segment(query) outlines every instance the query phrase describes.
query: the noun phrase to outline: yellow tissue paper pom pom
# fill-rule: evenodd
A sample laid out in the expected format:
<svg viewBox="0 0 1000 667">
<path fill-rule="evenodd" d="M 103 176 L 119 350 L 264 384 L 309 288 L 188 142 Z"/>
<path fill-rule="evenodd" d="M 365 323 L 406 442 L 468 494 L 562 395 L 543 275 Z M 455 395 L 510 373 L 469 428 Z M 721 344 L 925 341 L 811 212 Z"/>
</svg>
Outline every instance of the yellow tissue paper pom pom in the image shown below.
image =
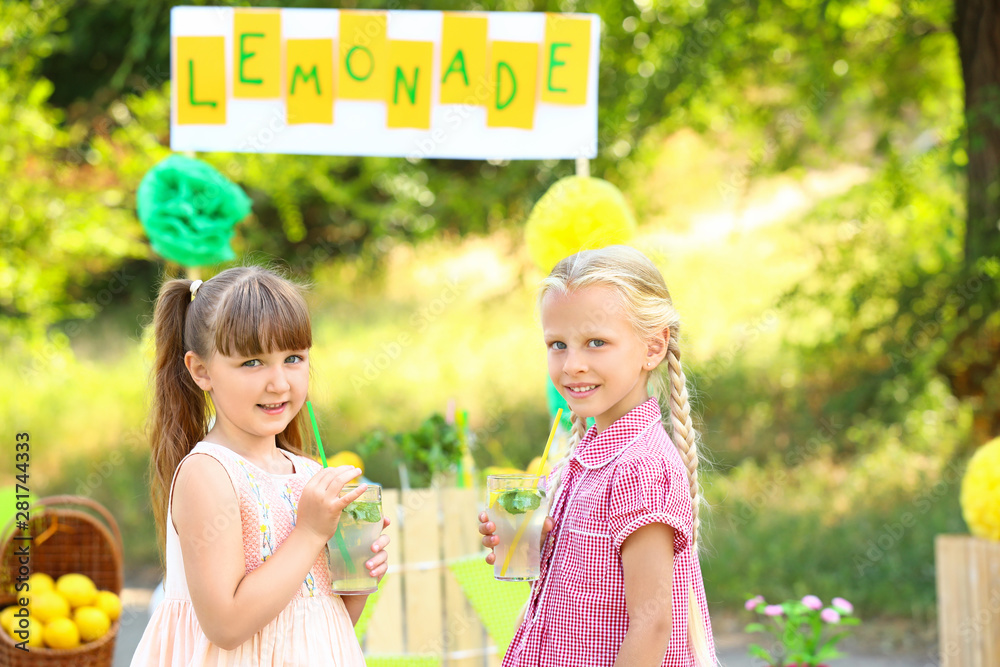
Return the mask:
<svg viewBox="0 0 1000 667">
<path fill-rule="evenodd" d="M 599 248 L 628 242 L 636 229 L 636 222 L 622 193 L 613 185 L 599 178 L 572 176 L 557 181 L 534 206 L 526 224 L 525 238 L 531 257 L 538 267 L 547 273 L 563 258 L 582 250 Z"/>
<path fill-rule="evenodd" d="M 963 516 L 973 535 L 983 538 L 1000 541 L 1000 437 L 980 447 L 970 460 L 965 474 L 963 478 L 960 497 Z"/>
</svg>

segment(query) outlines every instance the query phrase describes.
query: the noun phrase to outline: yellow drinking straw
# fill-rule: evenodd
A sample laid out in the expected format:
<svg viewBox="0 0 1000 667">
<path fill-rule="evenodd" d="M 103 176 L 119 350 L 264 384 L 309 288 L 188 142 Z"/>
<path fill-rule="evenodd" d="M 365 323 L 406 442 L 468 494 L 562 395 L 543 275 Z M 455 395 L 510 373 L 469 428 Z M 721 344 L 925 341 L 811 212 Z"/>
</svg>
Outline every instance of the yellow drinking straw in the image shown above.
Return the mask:
<svg viewBox="0 0 1000 667">
<path fill-rule="evenodd" d="M 559 408 L 556 415 L 550 434 L 542 455 L 536 475 L 536 484 L 538 478 L 540 478 L 544 470 L 545 463 L 559 423 L 563 408 Z M 505 576 L 508 567 L 513 553 L 518 542 L 529 522 L 530 514 L 525 516 L 525 519 L 514 535 L 513 539 L 501 568 L 501 577 Z"/>
</svg>

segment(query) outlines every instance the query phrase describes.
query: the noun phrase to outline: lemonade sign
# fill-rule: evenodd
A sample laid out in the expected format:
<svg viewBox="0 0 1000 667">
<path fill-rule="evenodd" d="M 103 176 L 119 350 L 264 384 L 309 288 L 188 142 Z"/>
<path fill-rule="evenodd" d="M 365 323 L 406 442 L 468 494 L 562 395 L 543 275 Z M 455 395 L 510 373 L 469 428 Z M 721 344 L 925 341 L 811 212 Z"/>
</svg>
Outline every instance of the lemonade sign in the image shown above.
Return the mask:
<svg viewBox="0 0 1000 667">
<path fill-rule="evenodd" d="M 177 151 L 221 151 L 410 157 L 524 159 L 595 157 L 597 146 L 597 71 L 600 21 L 596 15 L 500 12 L 354 11 L 327 9 L 250 9 L 219 7 L 175 7 L 171 14 L 172 73 L 171 148 Z"/>
</svg>

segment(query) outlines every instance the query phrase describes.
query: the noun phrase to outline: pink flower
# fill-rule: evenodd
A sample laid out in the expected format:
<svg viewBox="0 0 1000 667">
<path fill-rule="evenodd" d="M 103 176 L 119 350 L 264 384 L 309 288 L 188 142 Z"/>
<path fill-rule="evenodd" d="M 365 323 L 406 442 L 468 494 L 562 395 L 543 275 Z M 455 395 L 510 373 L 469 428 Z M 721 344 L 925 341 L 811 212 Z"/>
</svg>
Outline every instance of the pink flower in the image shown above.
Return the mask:
<svg viewBox="0 0 1000 667">
<path fill-rule="evenodd" d="M 802 604 L 809 608 L 814 610 L 818 610 L 822 608 L 823 604 L 821 600 L 817 596 L 813 595 L 807 595 L 801 599 Z"/>
<path fill-rule="evenodd" d="M 781 605 L 767 605 L 764 610 L 765 615 L 774 617 L 779 616 L 783 614 L 783 609 Z"/>
<path fill-rule="evenodd" d="M 835 624 L 840 622 L 840 615 L 835 609 L 831 608 L 827 608 L 822 611 L 820 615 L 823 621 L 827 622 L 825 623 Z"/>
<path fill-rule="evenodd" d="M 745 606 L 746 611 L 752 611 L 760 604 L 765 602 L 764 597 L 760 595 L 758 595 L 746 601 Z"/>
<path fill-rule="evenodd" d="M 839 597 L 837 597 L 832 600 L 831 605 L 836 608 L 841 612 L 847 614 L 852 614 L 854 610 L 853 605 L 848 601 Z"/>
</svg>

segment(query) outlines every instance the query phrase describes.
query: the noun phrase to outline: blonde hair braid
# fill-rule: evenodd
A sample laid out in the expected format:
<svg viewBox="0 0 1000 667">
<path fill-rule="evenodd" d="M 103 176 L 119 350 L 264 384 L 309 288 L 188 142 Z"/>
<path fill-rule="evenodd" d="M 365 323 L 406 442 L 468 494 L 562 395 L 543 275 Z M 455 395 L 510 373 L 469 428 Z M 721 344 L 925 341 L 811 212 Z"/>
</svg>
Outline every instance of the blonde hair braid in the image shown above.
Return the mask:
<svg viewBox="0 0 1000 667">
<path fill-rule="evenodd" d="M 687 468 L 692 502 L 693 521 L 692 528 L 692 544 L 697 547 L 700 524 L 699 509 L 701 502 L 701 493 L 698 474 L 699 460 L 697 432 L 694 427 L 689 404 L 686 379 L 677 354 L 672 350 L 668 350 L 666 358 L 668 367 L 670 394 L 669 400 L 670 408 L 671 433 L 672 439 Z"/>
</svg>

